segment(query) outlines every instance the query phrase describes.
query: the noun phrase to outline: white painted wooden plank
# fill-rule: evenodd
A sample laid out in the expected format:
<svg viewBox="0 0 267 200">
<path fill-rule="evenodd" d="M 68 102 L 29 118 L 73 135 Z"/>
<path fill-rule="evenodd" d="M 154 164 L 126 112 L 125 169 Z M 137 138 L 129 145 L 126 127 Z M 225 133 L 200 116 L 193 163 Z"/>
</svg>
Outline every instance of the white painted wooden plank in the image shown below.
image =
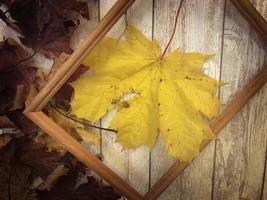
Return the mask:
<svg viewBox="0 0 267 200">
<path fill-rule="evenodd" d="M 196 51 L 209 54 L 216 54 L 212 60 L 205 65 L 205 72 L 219 80 L 220 72 L 221 42 L 222 37 L 223 23 L 224 0 L 215 1 L 209 0 L 205 1 L 187 0 L 182 9 L 178 23 L 177 30 L 171 48 L 173 50 L 179 47 L 182 51 Z M 168 200 L 179 199 L 208 199 L 211 197 L 213 168 L 214 142 L 212 142 L 204 151 L 170 186 L 161 196 L 160 199 Z M 154 33 L 155 39 L 159 40 L 162 47 L 165 46 L 171 34 L 172 29 L 174 25 L 174 20 L 177 9 L 179 5 L 180 1 L 174 0 L 165 1 L 163 0 L 155 0 L 154 21 L 155 23 L 154 28 L 155 32 Z M 166 152 L 164 149 L 162 140 L 156 144 L 156 145 L 152 152 L 151 161 L 151 178 L 152 184 L 156 182 L 163 173 L 170 167 L 174 160 L 167 156 Z"/>
<path fill-rule="evenodd" d="M 130 150 L 126 150 L 122 151 L 121 145 L 116 143 L 116 138 L 115 134 L 108 132 L 103 132 L 102 137 L 102 150 L 104 157 L 104 162 L 123 178 L 138 191 L 143 194 L 148 191 L 149 183 L 149 152 L 147 147 L 141 147 L 134 151 Z M 148 0 L 144 1 L 140 0 L 137 0 L 127 12 L 126 17 L 127 22 L 135 26 L 145 33 L 148 38 L 152 38 L 152 0 Z M 121 19 L 109 33 L 108 36 L 118 38 L 125 30 L 125 19 Z M 101 18 L 105 14 L 108 9 L 112 6 L 115 0 L 100 0 L 100 10 Z M 111 117 L 107 117 L 110 119 L 103 119 L 103 126 L 108 126 Z"/>
<path fill-rule="evenodd" d="M 255 7 L 258 11 L 263 17 L 267 22 L 267 1 L 261 0 L 250 0 L 250 1 Z M 267 157 L 264 159 L 266 159 L 265 164 L 265 177 L 263 177 L 264 181 L 262 188 L 263 189 L 262 194 L 262 199 L 267 200 L 267 173 L 266 175 L 267 167 Z M 267 53 L 266 56 L 265 63 L 267 63 Z M 267 149 L 266 147 L 266 152 L 265 152 L 267 156 Z"/>
<path fill-rule="evenodd" d="M 214 199 L 260 199 L 262 190 L 267 134 L 267 106 L 266 85 L 237 115 L 220 134 L 219 138 L 217 139 L 215 168 L 214 185 Z M 230 83 L 222 87 L 220 94 L 223 101 L 227 104 L 260 70 L 264 63 L 267 48 L 260 37 L 250 26 L 231 3 L 227 1 L 225 24 L 225 32 L 223 50 L 223 61 L 221 73 L 222 81 Z"/>
</svg>

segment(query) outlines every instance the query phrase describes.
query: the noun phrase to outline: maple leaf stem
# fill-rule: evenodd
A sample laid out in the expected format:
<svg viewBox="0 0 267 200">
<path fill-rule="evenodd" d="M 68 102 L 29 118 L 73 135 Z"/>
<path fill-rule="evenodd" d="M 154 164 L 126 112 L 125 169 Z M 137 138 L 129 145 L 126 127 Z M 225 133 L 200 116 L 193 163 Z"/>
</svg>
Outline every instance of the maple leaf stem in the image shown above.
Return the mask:
<svg viewBox="0 0 267 200">
<path fill-rule="evenodd" d="M 173 29 L 172 34 L 163 52 L 160 58 L 162 60 L 166 53 L 174 37 L 176 30 L 178 19 L 180 11 L 182 7 L 182 5 L 184 1 L 185 0 L 181 0 L 181 2 L 178 9 L 177 10 L 175 21 Z"/>
<path fill-rule="evenodd" d="M 83 122 L 79 120 L 73 118 L 68 115 L 65 114 L 58 109 L 50 102 L 49 101 L 49 105 L 57 112 L 67 118 L 71 120 L 86 126 L 88 126 L 98 129 L 106 131 L 109 131 L 117 133 L 118 131 L 113 129 L 105 128 L 89 124 L 90 123 Z"/>
</svg>

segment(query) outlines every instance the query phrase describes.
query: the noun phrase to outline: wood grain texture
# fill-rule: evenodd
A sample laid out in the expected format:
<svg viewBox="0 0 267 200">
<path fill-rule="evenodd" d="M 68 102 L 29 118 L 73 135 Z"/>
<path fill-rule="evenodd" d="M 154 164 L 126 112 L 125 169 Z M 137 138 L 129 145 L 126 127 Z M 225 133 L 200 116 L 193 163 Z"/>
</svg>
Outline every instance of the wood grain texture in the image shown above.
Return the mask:
<svg viewBox="0 0 267 200">
<path fill-rule="evenodd" d="M 261 0 L 250 0 L 250 1 L 253 5 L 255 7 L 265 20 L 266 22 L 267 20 L 267 1 Z M 265 174 L 264 172 L 265 177 L 263 177 L 264 181 L 262 188 L 263 192 L 262 190 L 262 198 L 263 200 L 267 200 L 267 148 L 266 146 L 266 150 L 265 167 Z M 264 62 L 266 63 L 267 61 Z M 266 61 L 267 59 L 265 59 Z"/>
<path fill-rule="evenodd" d="M 227 126 L 221 133 L 219 137 L 216 141 L 215 170 L 213 188 L 213 199 L 261 199 L 266 149 L 267 129 L 267 118 L 266 85 L 242 110 Z M 259 72 L 265 62 L 266 50 L 266 45 L 261 38 L 251 26 L 246 21 L 236 9 L 229 0 L 226 5 L 224 39 L 221 78 L 223 82 L 230 83 L 221 88 L 220 95 L 223 102 L 228 103 L 232 98 L 236 94 Z"/>
<path fill-rule="evenodd" d="M 186 0 L 179 19 L 175 37 L 172 43 L 171 50 L 179 47 L 182 51 L 195 51 L 212 54 L 216 54 L 214 58 L 205 65 L 205 72 L 219 80 L 220 72 L 220 65 L 221 45 L 224 4 L 224 0 L 216 1 L 207 0 L 208 1 Z M 198 157 L 170 186 L 161 196 L 159 199 L 206 199 L 211 196 L 213 167 L 214 144 L 212 141 L 212 144 L 204 150 L 203 154 Z M 177 8 L 178 8 L 180 1 L 174 0 L 167 1 L 161 0 L 155 0 L 154 11 L 154 33 L 155 39 L 159 40 L 162 47 L 166 45 L 171 33 Z M 168 157 L 163 145 L 162 139 L 161 138 L 152 151 L 151 160 L 151 181 L 152 185 L 157 181 L 162 174 L 166 172 L 169 167 L 173 164 L 175 160 Z"/>
<path fill-rule="evenodd" d="M 267 23 L 260 13 L 257 10 L 250 2 L 249 0 L 231 0 L 233 4 L 234 5 L 235 5 L 238 10 L 246 19 L 250 24 L 261 36 L 262 37 L 267 41 Z"/>
<path fill-rule="evenodd" d="M 104 156 L 104 162 L 126 180 L 129 184 L 135 188 L 142 194 L 146 193 L 149 188 L 149 153 L 148 148 L 143 146 L 135 150 L 126 150 L 122 151 L 121 145 L 116 143 L 116 135 L 112 133 L 108 132 L 103 132 L 102 137 L 102 152 Z M 127 12 L 125 18 L 120 20 L 115 26 L 108 34 L 111 38 L 112 37 L 118 38 L 125 30 L 126 26 L 126 22 L 132 24 L 143 32 L 148 38 L 152 38 L 152 0 L 148 0 L 144 1 L 140 0 L 137 0 Z M 104 0 L 100 0 L 100 13 L 102 17 L 105 13 L 112 5 L 116 1 Z M 103 118 L 103 126 L 107 127 L 110 122 L 110 116 Z"/>
</svg>

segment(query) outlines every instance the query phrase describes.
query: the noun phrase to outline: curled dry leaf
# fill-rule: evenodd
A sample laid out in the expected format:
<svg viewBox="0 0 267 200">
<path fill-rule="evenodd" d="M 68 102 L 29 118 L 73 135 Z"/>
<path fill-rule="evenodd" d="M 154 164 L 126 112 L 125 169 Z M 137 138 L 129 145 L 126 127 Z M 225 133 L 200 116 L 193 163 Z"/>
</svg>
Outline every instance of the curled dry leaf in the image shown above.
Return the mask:
<svg viewBox="0 0 267 200">
<path fill-rule="evenodd" d="M 11 16 L 15 21 L 15 23 L 11 23 L 10 21 L 2 12 L 0 16 L 2 20 L 6 22 L 9 26 L 22 34 L 21 42 L 25 45 L 32 48 L 36 51 L 42 52 L 46 57 L 51 58 L 56 58 L 63 52 L 70 54 L 73 52 L 69 45 L 70 35 L 69 29 L 75 25 L 74 21 L 68 19 L 70 12 L 77 12 L 84 17 L 89 18 L 88 8 L 86 3 L 75 0 L 14 0 L 12 1 L 1 1 L 8 6 L 8 10 Z"/>
<path fill-rule="evenodd" d="M 47 152 L 46 148 L 39 144 L 37 144 L 31 141 L 21 140 L 13 140 L 0 150 L 0 176 L 1 200 L 31 200 L 36 199 L 35 193 L 31 188 L 31 184 L 34 178 L 35 177 L 40 176 L 46 178 L 56 166 L 56 161 L 59 160 L 59 154 Z"/>
<path fill-rule="evenodd" d="M 23 133 L 23 135 L 27 136 L 36 134 L 38 130 L 35 124 L 23 115 L 23 110 L 25 106 L 25 101 L 29 102 L 37 92 L 36 85 L 38 77 L 37 74 L 37 68 L 35 67 L 29 66 L 30 63 L 27 56 L 28 56 L 18 43 L 11 39 L 7 39 L 0 43 L 0 115 L 5 115 L 15 124 L 16 128 L 20 129 Z"/>
<path fill-rule="evenodd" d="M 45 179 L 52 171 L 58 165 L 58 161 L 62 155 L 54 152 L 49 152 L 45 146 L 41 145 L 30 140 L 25 142 L 21 142 L 18 147 L 19 151 L 19 158 L 22 163 L 28 166 L 31 166 L 32 173 L 33 173 L 38 176 L 39 176 L 43 179 Z"/>
<path fill-rule="evenodd" d="M 22 50 L 13 40 L 9 39 L 0 43 L 0 115 L 4 114 L 11 110 L 21 109 L 24 107 L 24 103 L 28 96 L 28 92 L 36 79 L 36 74 L 37 68 L 25 65 L 26 63 L 21 61 L 25 59 L 21 52 Z"/>
</svg>

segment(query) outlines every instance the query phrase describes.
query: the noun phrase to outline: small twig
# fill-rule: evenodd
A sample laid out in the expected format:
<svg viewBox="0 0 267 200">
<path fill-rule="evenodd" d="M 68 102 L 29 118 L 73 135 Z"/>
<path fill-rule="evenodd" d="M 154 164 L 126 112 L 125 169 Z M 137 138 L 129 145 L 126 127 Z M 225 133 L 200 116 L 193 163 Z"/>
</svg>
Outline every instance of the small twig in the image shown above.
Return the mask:
<svg viewBox="0 0 267 200">
<path fill-rule="evenodd" d="M 16 63 L 16 65 L 20 64 L 28 60 L 29 60 L 35 56 L 42 48 L 43 47 L 40 48 L 31 55 L 28 57 L 19 61 L 20 62 Z"/>
<path fill-rule="evenodd" d="M 73 118 L 68 115 L 66 115 L 66 114 L 62 112 L 57 108 L 50 102 L 49 101 L 49 105 L 56 111 L 60 114 L 69 119 L 76 122 L 86 126 L 88 126 L 98 129 L 106 131 L 109 131 L 117 133 L 119 131 L 112 129 L 99 127 L 99 126 L 92 125 L 88 123 L 84 122 L 81 121 Z"/>
<path fill-rule="evenodd" d="M 185 0 L 181 0 L 181 2 L 177 11 L 175 21 L 174 26 L 171 37 L 170 38 L 160 58 L 160 59 L 164 59 L 163 58 L 165 55 L 172 41 L 175 34 L 176 29 L 179 15 L 182 5 L 184 1 Z"/>
</svg>

